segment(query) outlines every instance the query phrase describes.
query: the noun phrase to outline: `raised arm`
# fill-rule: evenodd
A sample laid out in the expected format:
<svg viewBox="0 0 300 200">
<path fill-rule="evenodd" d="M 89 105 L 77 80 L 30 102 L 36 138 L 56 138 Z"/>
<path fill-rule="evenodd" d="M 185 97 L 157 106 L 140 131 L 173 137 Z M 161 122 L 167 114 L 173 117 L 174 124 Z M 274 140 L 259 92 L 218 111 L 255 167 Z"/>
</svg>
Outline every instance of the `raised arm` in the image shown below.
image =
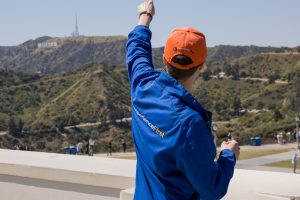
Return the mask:
<svg viewBox="0 0 300 200">
<path fill-rule="evenodd" d="M 149 0 L 147 1 L 142 3 L 138 6 L 139 20 L 139 21 L 138 25 L 142 25 L 147 26 L 149 27 L 153 17 L 154 17 L 155 13 L 155 9 L 153 0 Z"/>
<path fill-rule="evenodd" d="M 152 53 L 151 36 L 152 34 L 149 28 L 151 22 L 155 14 L 155 10 L 153 0 L 150 0 L 143 3 L 138 6 L 139 18 L 138 26 L 129 34 L 126 48 L 127 52 L 126 57 L 126 63 L 131 84 L 131 87 L 135 87 L 139 80 L 143 77 L 154 71 L 152 60 Z"/>
</svg>

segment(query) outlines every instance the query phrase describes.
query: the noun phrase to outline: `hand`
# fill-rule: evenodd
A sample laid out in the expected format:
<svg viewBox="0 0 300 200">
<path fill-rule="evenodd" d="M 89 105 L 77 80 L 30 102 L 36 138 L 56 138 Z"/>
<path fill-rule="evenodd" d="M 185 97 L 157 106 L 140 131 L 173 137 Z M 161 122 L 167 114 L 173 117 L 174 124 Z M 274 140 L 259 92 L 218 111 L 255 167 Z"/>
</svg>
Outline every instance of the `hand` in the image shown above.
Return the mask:
<svg viewBox="0 0 300 200">
<path fill-rule="evenodd" d="M 141 14 L 142 12 L 146 12 L 150 14 L 153 18 L 155 14 L 155 9 L 153 0 L 148 0 L 142 3 L 138 6 L 138 13 Z"/>
<path fill-rule="evenodd" d="M 232 150 L 235 154 L 237 161 L 239 158 L 240 152 L 240 148 L 238 142 L 234 140 L 233 140 L 226 142 L 224 141 L 221 145 L 221 150 L 228 149 Z"/>
</svg>

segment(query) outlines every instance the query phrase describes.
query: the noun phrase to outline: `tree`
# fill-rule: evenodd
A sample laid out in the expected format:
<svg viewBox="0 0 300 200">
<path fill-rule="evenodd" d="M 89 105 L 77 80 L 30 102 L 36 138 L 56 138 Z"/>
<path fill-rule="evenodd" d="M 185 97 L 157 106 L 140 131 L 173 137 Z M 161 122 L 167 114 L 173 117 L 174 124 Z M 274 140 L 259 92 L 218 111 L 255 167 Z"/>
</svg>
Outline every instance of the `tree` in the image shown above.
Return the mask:
<svg viewBox="0 0 300 200">
<path fill-rule="evenodd" d="M 268 79 L 268 83 L 271 84 L 275 83 L 276 79 L 277 79 L 275 75 L 274 76 L 273 74 L 269 76 Z"/>
<path fill-rule="evenodd" d="M 259 101 L 257 106 L 257 110 L 258 109 L 260 110 L 264 108 L 265 104 L 263 102 Z"/>
<path fill-rule="evenodd" d="M 23 131 L 24 125 L 24 121 L 23 123 L 22 119 L 20 119 L 18 125 L 18 134 L 21 135 Z"/>
<path fill-rule="evenodd" d="M 236 65 L 231 66 L 231 72 L 233 81 L 234 80 L 239 80 L 240 78 L 240 67 L 238 63 L 234 64 Z"/>
<path fill-rule="evenodd" d="M 234 97 L 232 105 L 233 110 L 233 114 L 235 115 L 239 115 L 239 114 L 241 107 L 241 103 L 240 98 L 236 96 L 237 97 Z"/>
<path fill-rule="evenodd" d="M 233 75 L 232 74 L 231 66 L 229 64 L 225 63 L 224 66 L 224 71 L 226 75 L 227 76 Z"/>
<path fill-rule="evenodd" d="M 240 77 L 244 78 L 248 76 L 249 75 L 245 72 L 243 71 L 240 73 Z"/>
<path fill-rule="evenodd" d="M 299 85 L 300 81 L 300 72 L 293 81 L 293 85 L 295 88 L 295 93 L 293 95 L 293 109 L 295 109 L 295 111 L 299 112 L 300 110 L 299 111 L 300 107 L 300 83 Z"/>
<path fill-rule="evenodd" d="M 202 77 L 204 81 L 207 81 L 211 79 L 211 77 L 209 77 L 213 74 L 212 73 L 208 68 L 207 70 L 203 72 Z"/>
<path fill-rule="evenodd" d="M 17 120 L 13 117 L 11 117 L 8 122 L 8 133 L 16 137 L 20 137 L 23 131 L 24 126 L 24 122 L 20 118 L 17 124 Z"/>
<path fill-rule="evenodd" d="M 227 114 L 228 113 L 227 110 L 227 106 L 223 103 L 225 102 L 219 101 L 221 102 L 216 102 L 214 106 L 214 109 L 217 114 L 222 116 Z"/>
<path fill-rule="evenodd" d="M 269 110 L 274 110 L 276 107 L 276 105 L 274 104 L 269 104 L 268 107 Z"/>
<path fill-rule="evenodd" d="M 214 75 L 218 75 L 221 71 L 220 67 L 217 67 L 214 71 L 213 73 Z"/>
<path fill-rule="evenodd" d="M 18 136 L 18 129 L 15 119 L 12 117 L 11 117 L 8 122 L 8 133 L 14 136 Z"/>
<path fill-rule="evenodd" d="M 280 121 L 278 120 L 283 119 L 283 115 L 281 113 L 277 108 L 274 112 L 274 115 L 273 116 L 275 121 Z"/>
</svg>

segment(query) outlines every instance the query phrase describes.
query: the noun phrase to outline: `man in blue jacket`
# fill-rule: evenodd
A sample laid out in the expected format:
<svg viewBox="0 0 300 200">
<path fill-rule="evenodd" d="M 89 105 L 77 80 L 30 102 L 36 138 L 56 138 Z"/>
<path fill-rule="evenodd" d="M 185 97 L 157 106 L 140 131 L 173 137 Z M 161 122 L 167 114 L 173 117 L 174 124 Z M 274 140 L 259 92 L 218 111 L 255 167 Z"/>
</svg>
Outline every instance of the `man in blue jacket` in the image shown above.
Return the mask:
<svg viewBox="0 0 300 200">
<path fill-rule="evenodd" d="M 220 199 L 226 194 L 230 180 L 233 176 L 234 168 L 239 152 L 239 147 L 236 141 L 223 142 L 221 146 L 222 150 L 217 161 L 215 161 L 216 151 L 211 132 L 211 116 L 189 92 L 194 82 L 203 72 L 207 53 L 204 35 L 195 29 L 189 27 L 177 29 L 173 31 L 166 44 L 164 52 L 164 62 L 167 70 L 162 72 L 155 71 L 152 62 L 151 32 L 149 26 L 154 16 L 154 2 L 150 0 L 138 6 L 139 16 L 139 24 L 128 36 L 126 63 L 131 86 L 132 106 L 132 133 L 137 156 L 135 199 L 140 200 L 181 200 L 200 199 L 209 200 Z"/>
</svg>

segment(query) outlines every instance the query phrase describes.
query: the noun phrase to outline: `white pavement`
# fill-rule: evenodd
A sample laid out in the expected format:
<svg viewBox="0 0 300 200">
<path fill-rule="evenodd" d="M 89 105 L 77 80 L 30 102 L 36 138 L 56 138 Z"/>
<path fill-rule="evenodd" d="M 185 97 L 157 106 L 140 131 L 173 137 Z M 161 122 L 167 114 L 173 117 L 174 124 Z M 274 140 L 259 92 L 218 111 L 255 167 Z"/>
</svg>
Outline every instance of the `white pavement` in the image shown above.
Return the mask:
<svg viewBox="0 0 300 200">
<path fill-rule="evenodd" d="M 290 160 L 293 154 L 296 153 L 300 156 L 300 150 L 295 149 L 296 145 L 295 143 L 289 143 L 291 144 L 281 145 L 275 144 L 267 145 L 263 145 L 258 147 L 248 146 L 241 147 L 245 150 L 269 149 L 287 149 L 291 151 L 275 154 L 249 159 L 241 160 L 240 159 L 237 163 L 236 167 L 240 169 L 258 170 L 263 171 L 284 172 L 288 173 L 292 173 L 292 170 L 289 168 L 269 167 L 264 165 L 271 163 L 278 162 L 286 160 Z"/>
<path fill-rule="evenodd" d="M 95 199 L 112 200 L 119 199 L 120 191 L 127 188 L 134 186 L 135 168 L 137 162 L 130 160 L 96 157 L 81 156 L 49 153 L 9 150 L 4 150 L 0 149 L 0 199 L 19 199 L 21 191 L 28 191 L 28 198 L 20 198 L 25 200 L 40 199 L 46 200 L 55 199 L 53 195 L 41 198 L 44 194 L 49 194 L 53 192 L 63 196 L 57 199 L 84 199 Z M 9 198 L 4 198 L 4 195 L 8 195 Z M 19 177 L 25 178 L 24 180 Z"/>
<path fill-rule="evenodd" d="M 72 155 L 22 151 L 0 150 L 0 199 L 19 200 L 34 200 L 41 199 L 45 200 L 56 199 L 61 200 L 68 199 L 77 200 L 81 199 L 90 200 L 114 200 L 118 199 L 125 200 L 132 200 L 134 189 L 135 170 L 136 160 L 129 160 L 101 157 L 76 156 Z M 300 182 L 300 174 L 293 174 L 240 169 L 236 169 L 233 179 L 229 187 L 228 193 L 224 199 L 227 200 L 235 200 L 239 199 L 246 200 L 265 200 L 288 199 L 293 199 L 293 197 L 300 197 L 300 192 L 299 188 Z M 134 153 L 119 153 L 114 156 L 134 156 Z M 258 166 L 264 162 L 257 160 Z M 283 157 L 286 155 L 282 154 L 278 157 Z M 278 159 L 274 156 L 271 160 Z M 250 161 L 244 160 L 244 164 Z"/>
<path fill-rule="evenodd" d="M 255 158 L 251 159 L 241 160 L 237 162 L 237 167 L 243 169 L 254 169 L 258 166 L 262 166 L 267 164 L 270 163 L 279 162 L 285 160 L 290 160 L 292 156 L 294 153 L 298 153 L 299 155 L 300 151 L 299 150 L 296 150 L 292 151 L 276 154 L 265 156 Z"/>
<path fill-rule="evenodd" d="M 46 180 L 28 178 L 12 176 L 4 175 L 0 175 L 0 194 L 1 200 L 50 200 L 56 199 L 59 200 L 119 200 L 119 195 L 120 191 L 104 191 L 100 188 L 91 186 L 76 184 L 65 183 L 52 181 L 44 181 Z"/>
<path fill-rule="evenodd" d="M 296 149 L 296 143 L 288 143 L 286 144 L 281 145 L 277 144 L 264 144 L 260 146 L 256 146 L 246 145 L 241 146 L 241 150 L 252 150 L 269 149 Z"/>
<path fill-rule="evenodd" d="M 99 157 L 114 158 L 119 158 L 124 159 L 124 158 L 126 159 L 131 158 L 135 158 L 136 154 L 135 152 L 128 152 L 122 153 L 124 152 L 119 152 L 115 153 L 116 152 L 112 153 L 112 156 L 107 156 L 107 153 L 94 154 L 94 156 Z"/>
<path fill-rule="evenodd" d="M 291 174 L 275 172 L 271 172 L 248 170 L 242 170 L 236 169 L 232 180 L 230 184 L 228 194 L 222 199 L 227 200 L 277 200 L 279 199 L 284 200 L 288 200 L 295 199 L 300 199 L 300 174 Z"/>
<path fill-rule="evenodd" d="M 295 149 L 296 145 L 295 143 L 290 143 L 288 144 L 282 145 L 274 144 L 270 144 L 258 146 L 251 146 L 249 145 L 241 146 L 241 149 L 245 151 L 249 151 L 254 150 L 252 151 L 261 150 L 266 150 L 281 149 L 285 150 L 284 149 L 288 150 L 288 152 L 264 156 L 250 159 L 242 160 L 238 160 L 237 163 L 236 168 L 243 169 L 256 170 L 267 171 L 282 172 L 286 172 L 291 173 L 291 169 L 287 168 L 271 167 L 263 166 L 269 163 L 277 162 L 291 159 L 291 158 L 294 153 L 298 153 L 298 155 L 300 155 L 300 151 Z M 120 152 L 116 152 L 118 153 L 113 153 L 112 156 L 107 156 L 107 154 L 105 153 L 99 154 L 95 154 L 96 157 L 117 158 L 126 159 L 134 159 L 136 154 L 134 153 L 136 152 L 125 152 L 127 153 Z"/>
</svg>

